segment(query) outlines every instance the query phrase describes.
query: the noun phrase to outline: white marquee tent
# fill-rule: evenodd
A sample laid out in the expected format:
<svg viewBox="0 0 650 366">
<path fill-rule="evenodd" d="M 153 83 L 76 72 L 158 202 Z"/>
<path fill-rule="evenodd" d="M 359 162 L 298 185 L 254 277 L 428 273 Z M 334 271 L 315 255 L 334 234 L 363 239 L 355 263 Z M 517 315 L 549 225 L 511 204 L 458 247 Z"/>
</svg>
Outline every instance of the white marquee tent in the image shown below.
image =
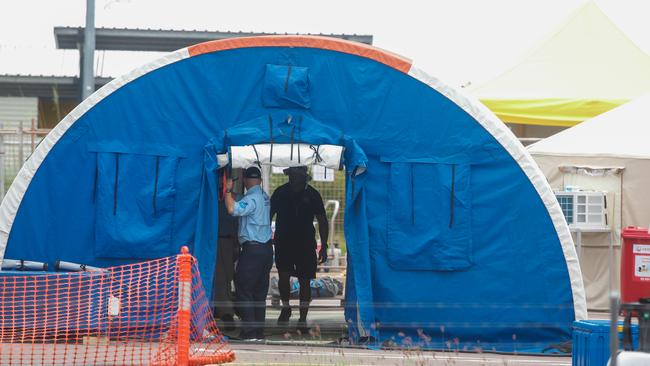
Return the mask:
<svg viewBox="0 0 650 366">
<path fill-rule="evenodd" d="M 569 127 L 596 116 L 650 92 L 650 55 L 636 45 L 601 9 L 593 0 L 588 0 L 580 7 L 515 65 L 497 78 L 469 90 L 505 122 L 526 125 L 554 126 Z"/>
<path fill-rule="evenodd" d="M 572 190 L 605 192 L 607 217 L 604 227 L 582 231 L 581 266 L 586 289 L 588 308 L 593 309 L 604 309 L 608 308 L 610 233 L 614 243 L 616 256 L 616 267 L 614 271 L 614 283 L 618 285 L 620 249 L 620 230 L 628 225 L 645 226 L 650 225 L 650 152 L 650 94 L 639 98 L 532 145 L 528 149 L 555 191 Z"/>
</svg>

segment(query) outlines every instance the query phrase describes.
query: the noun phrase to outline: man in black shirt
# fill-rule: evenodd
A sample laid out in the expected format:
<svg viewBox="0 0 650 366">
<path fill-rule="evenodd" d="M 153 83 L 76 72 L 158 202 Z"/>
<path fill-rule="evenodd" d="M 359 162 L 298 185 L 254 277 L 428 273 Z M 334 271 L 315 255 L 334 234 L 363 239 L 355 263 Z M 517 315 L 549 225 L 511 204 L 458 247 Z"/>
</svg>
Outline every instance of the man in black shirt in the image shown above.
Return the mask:
<svg viewBox="0 0 650 366">
<path fill-rule="evenodd" d="M 298 277 L 300 287 L 300 317 L 297 328 L 303 332 L 307 331 L 306 319 L 311 299 L 310 280 L 315 278 L 317 264 L 323 264 L 327 259 L 328 222 L 325 213 L 323 201 L 319 192 L 308 184 L 307 167 L 290 167 L 283 172 L 289 176 L 289 182 L 277 188 L 271 198 L 271 219 L 277 214 L 274 235 L 276 268 L 279 274 L 279 290 L 282 303 L 282 310 L 277 323 L 287 323 L 291 315 L 291 308 L 289 304 L 290 290 L 290 276 Z M 315 230 L 313 223 L 314 218 L 317 218 L 321 243 L 321 247 L 317 259 L 316 250 Z"/>
</svg>

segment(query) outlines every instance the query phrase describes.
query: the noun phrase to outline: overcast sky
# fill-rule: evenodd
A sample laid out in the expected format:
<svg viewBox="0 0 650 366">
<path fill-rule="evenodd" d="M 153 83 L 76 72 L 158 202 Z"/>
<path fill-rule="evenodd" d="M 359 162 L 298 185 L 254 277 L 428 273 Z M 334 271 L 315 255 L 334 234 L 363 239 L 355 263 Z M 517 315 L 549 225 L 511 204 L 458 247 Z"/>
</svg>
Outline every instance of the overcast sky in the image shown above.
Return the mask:
<svg viewBox="0 0 650 366">
<path fill-rule="evenodd" d="M 96 27 L 115 27 L 306 33 L 345 33 L 372 34 L 376 45 L 412 59 L 427 72 L 457 85 L 470 81 L 475 84 L 493 78 L 510 67 L 528 50 L 539 42 L 585 0 L 458 0 L 418 1 L 402 0 L 388 1 L 330 0 L 326 1 L 254 0 L 185 0 L 179 1 L 157 0 L 96 0 Z M 85 21 L 85 0 L 0 0 L 0 74 L 39 74 L 78 75 L 78 51 L 55 50 L 53 26 L 83 26 Z M 650 0 L 599 0 L 595 1 L 624 32 L 646 51 L 650 51 Z M 108 76 L 120 75 L 160 55 L 155 53 L 98 52 L 96 56 L 97 74 Z"/>
</svg>

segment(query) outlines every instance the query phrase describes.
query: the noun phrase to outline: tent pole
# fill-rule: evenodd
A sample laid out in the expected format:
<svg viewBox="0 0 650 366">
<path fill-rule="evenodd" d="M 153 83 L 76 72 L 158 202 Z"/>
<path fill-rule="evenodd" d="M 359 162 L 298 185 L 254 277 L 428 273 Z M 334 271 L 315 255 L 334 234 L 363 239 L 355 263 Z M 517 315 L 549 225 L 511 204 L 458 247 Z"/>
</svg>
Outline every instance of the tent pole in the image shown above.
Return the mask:
<svg viewBox="0 0 650 366">
<path fill-rule="evenodd" d="M 613 271 L 615 263 L 615 259 L 613 241 L 613 234 L 611 231 L 609 236 L 610 240 L 609 252 L 610 258 L 610 353 L 611 357 L 610 366 L 617 366 L 618 340 L 618 311 L 619 293 L 614 289 Z"/>
<path fill-rule="evenodd" d="M 271 166 L 267 165 L 262 165 L 261 174 L 262 172 L 262 187 L 265 192 L 270 196 L 272 192 L 270 192 L 270 184 L 271 170 Z"/>
<path fill-rule="evenodd" d="M 82 87 L 81 92 L 81 100 L 85 99 L 92 94 L 95 90 L 94 70 L 93 66 L 94 62 L 95 40 L 95 0 L 86 0 L 86 24 L 84 30 L 84 39 L 82 53 L 81 69 L 80 74 Z"/>
<path fill-rule="evenodd" d="M 580 262 L 582 257 L 582 230 L 578 228 L 576 232 L 577 249 L 578 253 L 577 252 L 578 257 L 578 261 Z"/>
</svg>

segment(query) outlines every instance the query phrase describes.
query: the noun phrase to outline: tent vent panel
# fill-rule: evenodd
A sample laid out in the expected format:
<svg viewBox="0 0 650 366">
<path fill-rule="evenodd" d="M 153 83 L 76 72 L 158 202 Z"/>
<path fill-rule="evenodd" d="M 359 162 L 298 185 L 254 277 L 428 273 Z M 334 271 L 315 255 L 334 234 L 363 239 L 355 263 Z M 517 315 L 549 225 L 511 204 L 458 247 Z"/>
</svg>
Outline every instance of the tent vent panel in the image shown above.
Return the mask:
<svg viewBox="0 0 650 366">
<path fill-rule="evenodd" d="M 95 256 L 102 258 L 114 258 L 143 259 L 156 258 L 166 255 L 170 251 L 175 201 L 175 180 L 178 157 L 106 152 L 97 152 L 97 174 L 95 206 L 96 217 L 95 234 Z"/>
<path fill-rule="evenodd" d="M 298 108 L 309 109 L 311 105 L 310 93 L 309 68 L 289 65 L 275 65 L 267 64 L 262 95 L 262 99 L 264 107 L 279 108 Z"/>
<path fill-rule="evenodd" d="M 471 203 L 470 178 L 470 164 L 390 162 L 389 199 L 389 211 L 387 229 L 387 241 L 390 263 L 393 268 L 400 270 L 424 270 L 447 271 L 465 270 L 472 266 Z"/>
</svg>

